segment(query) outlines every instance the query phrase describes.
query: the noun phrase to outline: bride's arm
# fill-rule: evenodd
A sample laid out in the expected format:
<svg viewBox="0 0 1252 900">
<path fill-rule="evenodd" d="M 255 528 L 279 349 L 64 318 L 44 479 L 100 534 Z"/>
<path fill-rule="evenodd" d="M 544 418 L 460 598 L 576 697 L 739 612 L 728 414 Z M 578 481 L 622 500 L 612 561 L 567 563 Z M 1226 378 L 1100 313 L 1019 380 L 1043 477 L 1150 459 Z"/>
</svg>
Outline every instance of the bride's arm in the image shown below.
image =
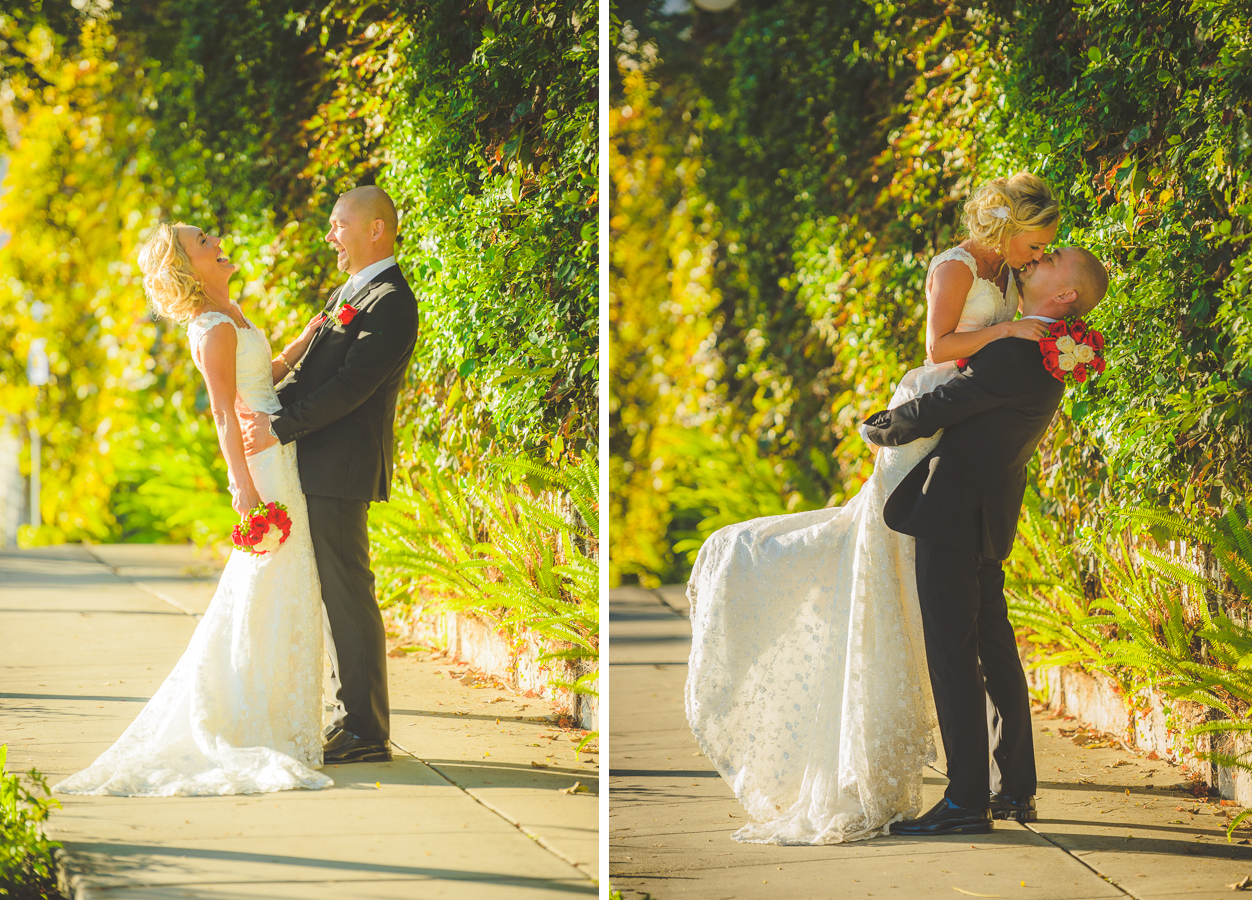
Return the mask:
<svg viewBox="0 0 1252 900">
<path fill-rule="evenodd" d="M 954 260 L 939 264 L 934 270 L 927 293 L 927 320 L 926 337 L 927 359 L 931 364 L 971 357 L 993 341 L 1008 337 L 1040 340 L 1047 332 L 1047 325 L 1039 320 L 1020 320 L 999 323 L 985 328 L 964 332 L 956 332 L 966 299 L 973 284 L 973 275 L 965 264 Z"/>
<path fill-rule="evenodd" d="M 284 348 L 272 362 L 272 384 L 278 384 L 285 376 L 291 372 L 307 350 L 316 332 L 318 327 L 325 318 L 325 314 L 317 314 L 305 327 L 299 336 Z"/>
<path fill-rule="evenodd" d="M 200 347 L 201 365 L 209 396 L 211 409 L 223 454 L 226 460 L 232 492 L 232 506 L 241 516 L 261 502 L 246 462 L 240 424 L 234 412 L 236 393 L 236 357 L 237 335 L 234 328 L 222 323 L 208 330 Z"/>
</svg>

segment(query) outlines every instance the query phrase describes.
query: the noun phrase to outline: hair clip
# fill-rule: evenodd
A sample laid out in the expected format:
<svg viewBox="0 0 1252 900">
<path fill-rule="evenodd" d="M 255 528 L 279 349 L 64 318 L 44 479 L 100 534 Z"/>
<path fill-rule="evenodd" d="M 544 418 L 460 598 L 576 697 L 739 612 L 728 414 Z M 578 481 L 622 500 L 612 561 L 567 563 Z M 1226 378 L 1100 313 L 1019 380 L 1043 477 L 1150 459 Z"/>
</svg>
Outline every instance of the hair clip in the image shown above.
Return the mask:
<svg viewBox="0 0 1252 900">
<path fill-rule="evenodd" d="M 993 217 L 999 219 L 1008 219 L 1010 215 L 1010 211 L 1008 207 L 1004 206 L 998 206 L 989 210 L 989 214 Z"/>
</svg>

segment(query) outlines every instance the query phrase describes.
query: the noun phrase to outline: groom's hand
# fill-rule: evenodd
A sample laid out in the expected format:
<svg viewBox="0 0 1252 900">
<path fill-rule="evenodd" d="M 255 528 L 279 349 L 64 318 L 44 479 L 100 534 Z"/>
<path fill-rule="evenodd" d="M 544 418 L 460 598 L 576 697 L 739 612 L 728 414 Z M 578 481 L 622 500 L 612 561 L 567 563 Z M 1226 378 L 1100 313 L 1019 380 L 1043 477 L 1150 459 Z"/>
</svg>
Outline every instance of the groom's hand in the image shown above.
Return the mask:
<svg viewBox="0 0 1252 900">
<path fill-rule="evenodd" d="M 885 428 L 891 423 L 891 416 L 889 411 L 884 410 L 873 414 L 859 426 L 858 431 L 875 456 L 881 445 L 872 440 L 871 429 Z"/>
<path fill-rule="evenodd" d="M 279 441 L 270 431 L 270 415 L 263 412 L 254 412 L 238 400 L 236 404 L 236 413 L 241 426 L 245 455 L 251 457 L 275 445 Z"/>
</svg>

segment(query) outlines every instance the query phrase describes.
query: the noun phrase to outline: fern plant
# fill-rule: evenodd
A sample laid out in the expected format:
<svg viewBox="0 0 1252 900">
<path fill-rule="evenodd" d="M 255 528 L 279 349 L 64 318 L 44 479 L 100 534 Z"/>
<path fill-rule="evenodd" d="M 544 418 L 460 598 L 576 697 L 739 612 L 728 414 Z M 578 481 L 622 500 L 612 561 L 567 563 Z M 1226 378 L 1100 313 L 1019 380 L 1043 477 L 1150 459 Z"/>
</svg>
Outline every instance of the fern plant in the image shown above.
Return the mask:
<svg viewBox="0 0 1252 900">
<path fill-rule="evenodd" d="M 441 472 L 432 448 L 421 448 L 417 464 L 403 471 L 405 478 L 389 503 L 371 510 L 371 530 L 382 604 L 434 602 L 448 609 L 472 613 L 516 633 L 527 631 L 537 636 L 546 647 L 540 661 L 563 664 L 570 678 L 552 680 L 552 684 L 578 694 L 597 695 L 599 634 L 598 495 L 599 473 L 594 451 L 584 455 L 577 464 L 560 469 L 524 458 L 500 460 L 473 478 Z M 593 732 L 578 747 L 596 738 Z"/>
<path fill-rule="evenodd" d="M 1107 669 L 1104 645 L 1107 639 L 1102 627 L 1107 625 L 1107 618 L 1093 609 L 1085 587 L 1085 571 L 1089 564 L 1078 546 L 1064 534 L 1060 523 L 1042 513 L 1038 494 L 1031 489 L 1025 498 L 1014 549 L 1007 566 L 1005 587 L 1010 619 L 1017 630 L 1037 647 L 1034 666 L 1080 665 L 1090 669 Z"/>
<path fill-rule="evenodd" d="M 23 785 L 19 775 L 6 771 L 7 745 L 0 745 L 0 896 L 38 900 L 52 900 L 61 897 L 57 890 L 52 853 L 61 843 L 47 839 L 42 826 L 54 808 L 60 808 L 60 802 L 51 797 L 45 777 L 33 769 L 28 776 L 34 788 L 41 789 L 46 798 L 41 798 Z"/>
<path fill-rule="evenodd" d="M 1038 498 L 1032 494 L 1024 507 L 1017 548 L 1011 560 L 1007 589 L 1012 620 L 1031 640 L 1050 649 L 1037 664 L 1078 664 L 1114 675 L 1130 692 L 1151 687 L 1170 699 L 1198 703 L 1207 710 L 1208 720 L 1188 730 L 1185 737 L 1193 743 L 1252 733 L 1252 631 L 1243 612 L 1252 596 L 1252 523 L 1247 502 L 1232 505 L 1222 516 L 1208 520 L 1185 518 L 1165 510 L 1135 510 L 1112 516 L 1101 531 L 1087 529 L 1079 545 L 1067 539 L 1056 522 L 1040 514 Z M 1206 551 L 1217 565 L 1208 568 L 1150 548 L 1145 541 L 1132 539 L 1135 526 L 1159 537 L 1177 536 Z M 1252 771 L 1252 755 L 1211 748 L 1196 755 L 1217 764 Z M 1088 600 L 1083 567 L 1098 575 L 1098 591 Z M 1229 825 L 1228 836 L 1252 813 L 1251 809 L 1236 816 Z"/>
</svg>

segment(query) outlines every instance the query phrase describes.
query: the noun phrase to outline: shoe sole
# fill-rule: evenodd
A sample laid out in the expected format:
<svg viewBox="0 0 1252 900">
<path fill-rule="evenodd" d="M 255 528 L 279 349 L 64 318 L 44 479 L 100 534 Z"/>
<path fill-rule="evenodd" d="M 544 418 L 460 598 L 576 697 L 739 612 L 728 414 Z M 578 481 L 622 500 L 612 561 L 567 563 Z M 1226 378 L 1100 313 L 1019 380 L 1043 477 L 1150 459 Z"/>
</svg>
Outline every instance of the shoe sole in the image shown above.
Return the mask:
<svg viewBox="0 0 1252 900">
<path fill-rule="evenodd" d="M 1035 822 L 1038 820 L 1037 811 L 1033 810 L 1027 811 L 995 811 L 991 814 L 994 820 L 1013 820 L 1023 824 L 1031 822 Z"/>
<path fill-rule="evenodd" d="M 336 765 L 360 762 L 388 762 L 393 760 L 393 755 L 389 752 L 372 752 L 364 754 L 351 756 L 343 758 L 324 758 L 323 765 Z"/>
<path fill-rule="evenodd" d="M 956 826 L 939 831 L 920 831 L 912 832 L 891 830 L 891 834 L 900 836 L 921 837 L 936 836 L 954 834 L 983 834 L 992 833 L 994 829 L 993 822 L 975 823 Z"/>
</svg>

